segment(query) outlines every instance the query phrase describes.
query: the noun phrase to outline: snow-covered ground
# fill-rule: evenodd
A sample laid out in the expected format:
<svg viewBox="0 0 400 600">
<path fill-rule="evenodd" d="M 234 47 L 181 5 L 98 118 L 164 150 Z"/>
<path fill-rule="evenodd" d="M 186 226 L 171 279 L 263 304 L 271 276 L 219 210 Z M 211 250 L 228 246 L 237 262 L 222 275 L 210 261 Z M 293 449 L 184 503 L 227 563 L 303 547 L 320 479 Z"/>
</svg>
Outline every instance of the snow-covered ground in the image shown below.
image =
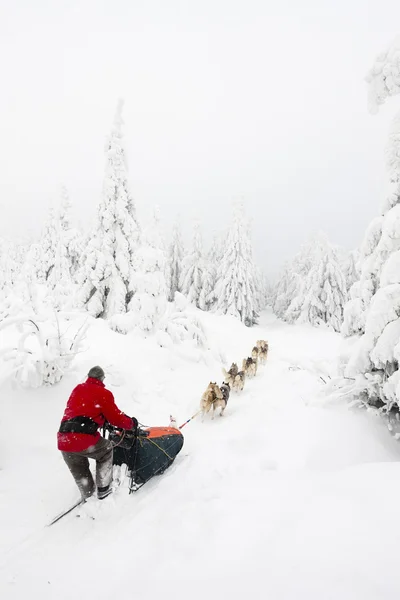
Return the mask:
<svg viewBox="0 0 400 600">
<path fill-rule="evenodd" d="M 333 373 L 342 341 L 339 335 L 307 326 L 287 326 L 265 312 L 259 326 L 248 329 L 232 318 L 199 312 L 210 348 L 200 351 L 184 345 L 167 349 L 158 347 L 152 338 L 145 340 L 132 334 L 125 336 L 112 332 L 103 321 L 93 321 L 88 333 L 87 350 L 76 358 L 75 368 L 56 387 L 25 391 L 4 384 L 0 391 L 0 598 L 7 600 L 18 599 L 123 598 L 268 598 L 272 600 L 369 600 L 398 598 L 397 566 L 400 531 L 396 510 L 400 489 L 400 446 L 388 433 L 382 421 L 371 414 L 329 401 L 323 396 L 326 378 Z M 168 425 L 170 413 L 181 423 L 197 411 L 201 395 L 210 380 L 222 382 L 221 368 L 248 355 L 257 338 L 269 339 L 270 351 L 268 362 L 240 395 L 232 394 L 224 417 L 202 422 L 199 417 L 184 427 L 185 446 L 170 469 L 130 497 L 125 486 L 100 504 L 96 501 L 49 528 L 45 524 L 78 497 L 74 483 L 56 448 L 56 433 L 68 394 L 93 364 L 101 364 L 107 372 L 106 382 L 121 408 L 145 424 Z"/>
</svg>

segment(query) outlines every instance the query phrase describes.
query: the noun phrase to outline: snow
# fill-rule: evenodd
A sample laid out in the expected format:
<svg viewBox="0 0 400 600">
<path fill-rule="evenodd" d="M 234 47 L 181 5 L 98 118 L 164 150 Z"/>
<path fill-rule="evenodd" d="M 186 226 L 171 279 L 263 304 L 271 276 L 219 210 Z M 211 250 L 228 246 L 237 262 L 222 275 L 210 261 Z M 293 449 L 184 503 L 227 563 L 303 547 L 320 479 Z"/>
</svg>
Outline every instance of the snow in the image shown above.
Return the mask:
<svg viewBox="0 0 400 600">
<path fill-rule="evenodd" d="M 105 148 L 106 163 L 101 201 L 98 208 L 97 222 L 82 255 L 80 269 L 76 276 L 81 288 L 76 304 L 81 308 L 86 308 L 91 315 L 111 318 L 126 314 L 129 309 L 128 305 L 134 291 L 133 282 L 133 257 L 139 243 L 140 231 L 136 216 L 136 208 L 129 189 L 127 164 L 122 131 L 122 113 L 123 101 L 119 100 L 117 107 L 113 127 Z"/>
<path fill-rule="evenodd" d="M 343 308 L 347 300 L 347 283 L 345 274 L 346 268 L 341 257 L 342 251 L 334 247 L 330 244 L 326 235 L 320 232 L 302 246 L 290 265 L 286 265 L 276 287 L 273 305 L 275 313 L 280 317 L 291 323 L 309 323 L 315 326 L 326 326 L 330 327 L 339 332 L 343 321 Z"/>
<path fill-rule="evenodd" d="M 259 326 L 248 328 L 232 317 L 205 313 L 191 307 L 205 337 L 204 347 L 176 344 L 160 348 L 154 336 L 121 335 L 111 330 L 105 321 L 90 319 L 85 351 L 76 357 L 75 366 L 56 386 L 26 391 L 6 383 L 1 389 L 0 486 L 0 597 L 9 600 L 25 598 L 64 599 L 93 596 L 101 600 L 121 595 L 125 598 L 144 596 L 180 599 L 268 597 L 275 600 L 368 599 L 397 599 L 397 551 L 400 540 L 400 527 L 388 503 L 400 494 L 400 446 L 388 433 L 383 421 L 370 412 L 350 410 L 345 403 L 326 399 L 324 381 L 336 374 L 335 359 L 347 344 L 338 334 L 306 325 L 286 325 L 267 312 L 262 313 Z M 222 367 L 245 357 L 257 339 L 268 339 L 270 346 L 268 361 L 240 395 L 231 395 L 224 418 L 193 420 L 183 430 L 186 444 L 171 469 L 130 497 L 124 485 L 102 503 L 95 501 L 48 529 L 45 524 L 77 498 L 76 487 L 56 448 L 56 433 L 68 394 L 94 363 L 104 366 L 107 386 L 112 390 L 120 407 L 146 424 L 167 425 L 172 414 L 181 424 L 198 410 L 200 398 L 209 381 L 222 381 Z"/>
</svg>

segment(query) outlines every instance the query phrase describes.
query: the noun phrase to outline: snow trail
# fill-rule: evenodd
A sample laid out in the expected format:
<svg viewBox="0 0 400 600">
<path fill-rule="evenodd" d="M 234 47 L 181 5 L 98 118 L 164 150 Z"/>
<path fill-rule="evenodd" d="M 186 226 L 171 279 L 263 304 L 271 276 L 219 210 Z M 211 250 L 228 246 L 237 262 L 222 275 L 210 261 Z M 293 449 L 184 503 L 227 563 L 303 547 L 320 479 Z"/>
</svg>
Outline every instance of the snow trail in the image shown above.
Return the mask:
<svg viewBox="0 0 400 600">
<path fill-rule="evenodd" d="M 184 428 L 185 445 L 172 467 L 159 478 L 155 478 L 136 494 L 128 496 L 126 488 L 120 488 L 115 496 L 81 510 L 79 519 L 72 514 L 48 530 L 38 526 L 46 520 L 37 505 L 31 509 L 35 524 L 31 536 L 3 557 L 0 575 L 0 595 L 8 600 L 29 597 L 63 600 L 71 597 L 71 586 L 75 586 L 79 597 L 94 593 L 101 600 L 120 593 L 127 597 L 162 594 L 162 598 L 244 597 L 249 596 L 291 600 L 393 598 L 397 597 L 395 581 L 396 550 L 400 537 L 391 509 L 383 513 L 377 509 L 400 492 L 399 446 L 388 434 L 382 422 L 367 413 L 350 411 L 345 405 L 331 405 L 319 395 L 324 386 L 318 374 L 330 375 L 341 341 L 338 335 L 304 326 L 288 326 L 265 314 L 260 326 L 248 330 L 230 318 L 206 314 L 203 320 L 214 358 L 204 356 L 197 362 L 157 349 L 146 340 L 134 348 L 132 339 L 106 333 L 115 345 L 114 379 L 122 406 L 131 393 L 124 379 L 127 366 L 121 348 L 131 346 L 130 356 L 137 368 L 135 412 L 150 422 L 175 408 L 180 423 L 196 411 L 200 396 L 210 379 L 221 381 L 219 356 L 224 356 L 226 364 L 243 358 L 258 338 L 268 339 L 271 347 L 267 365 L 259 368 L 259 376 L 247 382 L 243 394 L 231 394 L 225 416 L 214 420 L 197 418 Z M 41 497 L 49 491 L 54 514 L 57 501 L 67 506 L 75 491 L 68 472 L 55 455 L 46 463 L 54 485 L 41 490 Z M 93 343 L 107 332 L 101 326 L 93 331 Z M 148 351 L 158 369 L 146 371 Z M 49 450 L 50 439 L 45 438 L 41 451 Z M 161 397 L 150 403 L 156 389 Z M 153 374 L 147 390 L 142 385 Z M 375 568 L 369 567 L 373 555 Z M 29 491 L 23 497 L 29 503 Z"/>
</svg>

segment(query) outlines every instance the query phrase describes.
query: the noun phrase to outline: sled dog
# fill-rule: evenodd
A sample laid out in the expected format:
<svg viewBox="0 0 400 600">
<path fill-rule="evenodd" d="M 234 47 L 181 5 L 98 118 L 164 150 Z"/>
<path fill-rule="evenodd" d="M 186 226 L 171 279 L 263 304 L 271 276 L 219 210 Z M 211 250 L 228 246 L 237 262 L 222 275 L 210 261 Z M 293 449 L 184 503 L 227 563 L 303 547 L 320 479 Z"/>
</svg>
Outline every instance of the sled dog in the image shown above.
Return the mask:
<svg viewBox="0 0 400 600">
<path fill-rule="evenodd" d="M 259 350 L 264 346 L 268 346 L 268 342 L 265 340 L 257 340 L 256 345 Z"/>
<path fill-rule="evenodd" d="M 226 402 L 224 399 L 223 394 L 219 386 L 214 382 L 210 382 L 207 388 L 203 394 L 201 398 L 200 408 L 202 412 L 203 419 L 206 414 L 212 409 L 212 419 L 214 419 L 216 409 L 220 407 L 220 415 L 221 417 L 226 407 Z"/>
<path fill-rule="evenodd" d="M 265 364 L 267 359 L 268 353 L 268 342 L 264 340 L 258 340 L 257 342 L 257 346 L 259 349 L 259 357 L 260 363 Z"/>
<path fill-rule="evenodd" d="M 229 371 L 226 371 L 223 367 L 224 381 L 227 382 L 232 388 L 236 375 L 237 377 L 238 371 L 238 367 L 236 363 L 232 363 L 231 367 L 230 367 Z"/>
<path fill-rule="evenodd" d="M 252 350 L 251 356 L 252 354 L 252 358 L 256 363 L 258 362 L 259 352 L 259 348 L 256 346 L 254 346 Z"/>
<path fill-rule="evenodd" d="M 223 382 L 220 387 L 225 403 L 225 408 L 227 404 L 229 399 L 230 393 L 230 384 L 225 382 Z"/>
<path fill-rule="evenodd" d="M 248 357 L 248 358 L 243 359 L 242 366 L 243 371 L 245 372 L 246 376 L 250 377 L 254 377 L 256 375 L 257 371 L 257 363 L 252 357 Z"/>
<path fill-rule="evenodd" d="M 242 391 L 244 387 L 245 379 L 245 372 L 243 369 L 242 371 L 238 371 L 237 375 L 236 375 L 232 384 L 232 390 L 238 392 Z"/>
</svg>

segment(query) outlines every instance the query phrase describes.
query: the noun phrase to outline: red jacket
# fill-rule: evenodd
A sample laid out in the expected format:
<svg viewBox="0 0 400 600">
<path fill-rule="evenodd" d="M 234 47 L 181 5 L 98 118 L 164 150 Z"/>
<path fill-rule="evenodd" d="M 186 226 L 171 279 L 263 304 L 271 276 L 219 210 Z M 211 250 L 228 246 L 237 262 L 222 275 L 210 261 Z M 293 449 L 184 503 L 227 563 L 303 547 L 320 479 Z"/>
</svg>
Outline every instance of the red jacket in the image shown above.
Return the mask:
<svg viewBox="0 0 400 600">
<path fill-rule="evenodd" d="M 62 420 L 63 421 L 79 416 L 84 416 L 89 417 L 101 427 L 106 421 L 115 426 L 124 429 L 133 429 L 133 423 L 132 419 L 119 410 L 115 403 L 113 395 L 104 385 L 100 380 L 93 378 L 88 378 L 86 382 L 75 387 L 69 398 Z M 82 433 L 62 433 L 58 432 L 58 449 L 67 452 L 79 452 L 84 450 L 97 443 L 100 438 L 99 432 L 93 435 Z"/>
</svg>

